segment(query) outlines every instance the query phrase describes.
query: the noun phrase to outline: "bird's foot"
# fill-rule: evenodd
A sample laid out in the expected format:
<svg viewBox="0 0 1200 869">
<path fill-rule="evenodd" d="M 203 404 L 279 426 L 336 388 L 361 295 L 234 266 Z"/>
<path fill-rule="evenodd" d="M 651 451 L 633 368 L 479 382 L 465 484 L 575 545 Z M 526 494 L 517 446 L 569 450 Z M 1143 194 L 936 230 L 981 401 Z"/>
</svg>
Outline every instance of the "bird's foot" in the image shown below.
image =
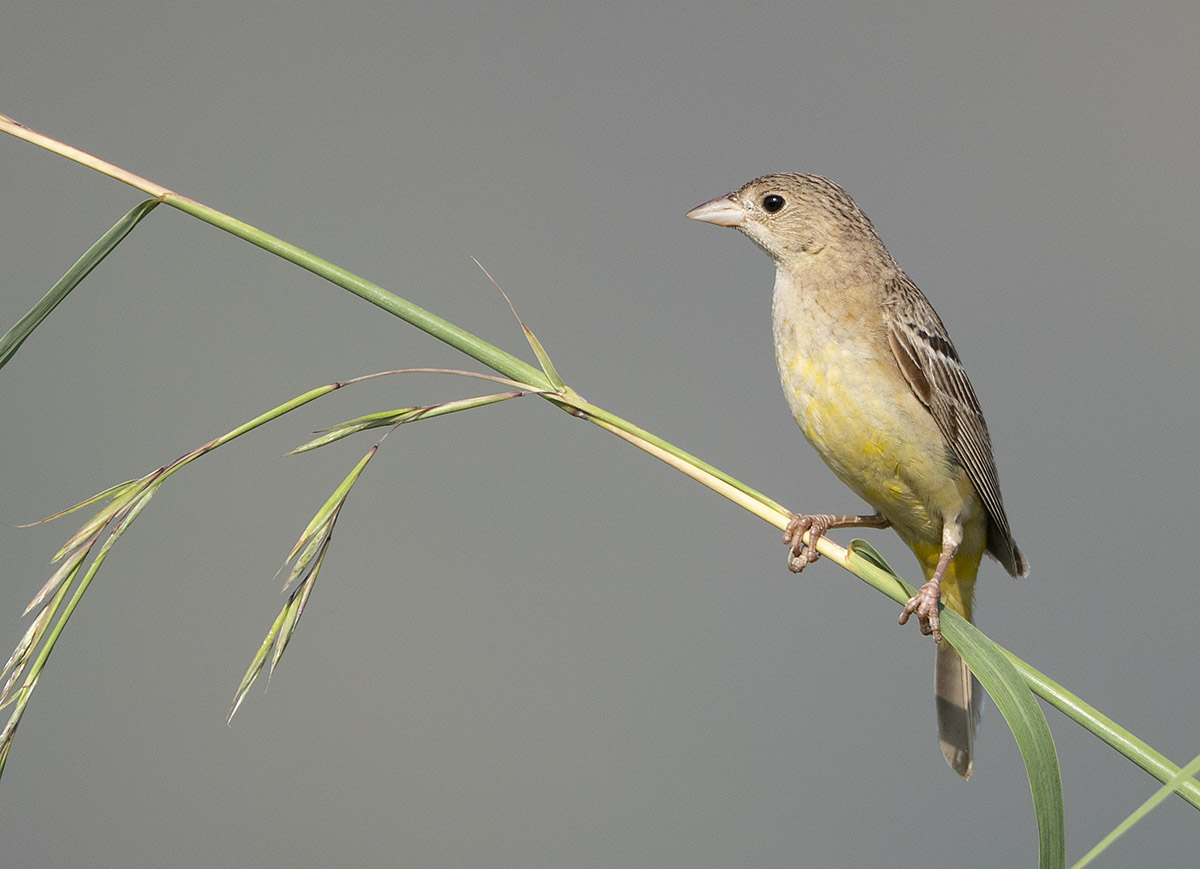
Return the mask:
<svg viewBox="0 0 1200 869">
<path fill-rule="evenodd" d="M 891 523 L 879 513 L 867 515 L 793 514 L 785 530 L 783 540 L 789 546 L 788 567 L 794 573 L 798 573 L 820 557 L 816 549 L 816 543 L 831 528 L 856 527 L 887 528 Z M 803 538 L 806 531 L 809 535 L 810 543 L 805 545 Z"/>
<path fill-rule="evenodd" d="M 788 568 L 792 573 L 799 573 L 820 557 L 815 544 L 835 523 L 839 517 L 826 514 L 817 514 L 811 515 L 793 514 L 785 530 L 783 538 L 785 544 L 789 547 Z M 810 543 L 806 545 L 803 539 L 805 532 L 809 533 Z"/>
<path fill-rule="evenodd" d="M 932 635 L 937 643 L 942 643 L 942 637 L 938 609 L 940 598 L 940 583 L 930 581 L 925 583 L 907 603 L 899 619 L 899 625 L 905 625 L 911 615 L 916 614 L 918 618 L 922 635 Z"/>
</svg>

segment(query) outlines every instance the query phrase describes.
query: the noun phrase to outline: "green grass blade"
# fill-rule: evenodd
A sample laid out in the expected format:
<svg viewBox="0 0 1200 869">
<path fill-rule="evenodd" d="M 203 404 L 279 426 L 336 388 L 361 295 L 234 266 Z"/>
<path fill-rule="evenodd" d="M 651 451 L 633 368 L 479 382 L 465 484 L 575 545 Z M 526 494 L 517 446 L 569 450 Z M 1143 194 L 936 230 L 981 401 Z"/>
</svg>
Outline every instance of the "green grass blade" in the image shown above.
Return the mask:
<svg viewBox="0 0 1200 869">
<path fill-rule="evenodd" d="M 33 652 L 40 642 L 46 630 L 79 572 L 81 560 L 74 567 L 33 621 L 28 631 L 13 653 L 5 667 L 4 675 L 8 677 L 0 694 L 0 709 L 6 706 L 14 699 L 13 690 Z M 29 693 L 23 690 L 22 694 Z"/>
<path fill-rule="evenodd" d="M 522 321 L 521 325 L 527 340 L 534 352 L 539 363 L 547 377 L 556 389 L 562 389 L 566 385 L 557 371 L 544 347 L 531 330 Z"/>
<path fill-rule="evenodd" d="M 323 540 L 309 571 L 302 584 L 291 593 L 286 610 L 287 614 L 280 628 L 270 666 L 270 674 L 274 673 L 306 607 L 331 541 L 327 535 Z"/>
<path fill-rule="evenodd" d="M 1197 756 L 1168 781 L 1074 865 L 1071 869 L 1082 869 L 1089 864 L 1113 842 L 1127 831 L 1136 823 L 1175 792 L 1178 787 L 1200 771 L 1200 756 Z"/>
<path fill-rule="evenodd" d="M 1020 749 L 1025 763 L 1039 829 L 1039 867 L 1060 867 L 1065 865 L 1064 803 L 1058 759 L 1047 721 L 1033 694 L 1020 674 L 992 641 L 955 613 L 949 612 L 950 619 L 943 615 L 942 630 L 991 697 L 1008 724 Z"/>
<path fill-rule="evenodd" d="M 102 529 L 96 532 L 85 545 L 81 544 L 60 566 L 28 605 L 22 614 L 24 616 L 43 603 L 46 598 L 57 590 L 63 582 L 73 577 L 99 537 Z"/>
<path fill-rule="evenodd" d="M 143 483 L 146 478 L 140 478 L 123 482 L 96 494 L 72 506 L 39 520 L 16 526 L 20 528 L 27 528 L 46 523 L 104 500 L 114 500 L 126 494 L 128 490 Z"/>
<path fill-rule="evenodd" d="M 128 523 L 118 526 L 119 530 L 111 531 L 82 578 L 75 584 L 70 599 L 45 638 L 36 657 L 33 661 L 21 687 L 12 697 L 15 701 L 15 707 L 4 730 L 0 732 L 0 775 L 2 775 L 8 752 L 29 699 L 39 683 L 41 673 L 65 626 L 105 560 L 112 545 Z M 71 586 L 63 583 L 48 605 L 55 611 Z M 150 494 L 143 494 L 142 500 L 131 507 L 135 515 Z M 6 691 L 6 703 L 10 701 Z"/>
<path fill-rule="evenodd" d="M 1064 806 L 1058 759 L 1046 719 L 1026 681 L 999 647 L 967 621 L 948 609 L 941 611 L 941 631 L 960 654 L 1002 714 L 1015 738 L 1025 763 L 1039 831 L 1039 866 L 1048 869 L 1065 866 Z M 903 586 L 905 594 L 911 596 L 916 590 L 902 581 L 875 550 L 863 541 L 855 539 L 850 546 L 852 558 L 861 569 L 882 571 Z"/>
<path fill-rule="evenodd" d="M 288 557 L 289 561 L 311 544 L 313 540 L 330 534 L 334 523 L 352 488 L 369 462 L 379 449 L 377 444 L 364 455 L 347 476 L 338 486 L 314 516 L 298 540 Z"/>
<path fill-rule="evenodd" d="M 511 391 L 445 402 L 434 405 L 411 407 L 373 413 L 340 423 L 318 433 L 318 437 L 290 451 L 289 455 L 302 453 L 320 447 L 365 430 L 399 425 L 493 404 L 530 393 Z"/>
<path fill-rule="evenodd" d="M 288 600 L 274 621 L 235 692 L 227 721 L 231 720 L 270 658 L 270 672 L 273 673 L 290 641 L 310 596 L 329 545 L 334 526 L 351 489 L 378 449 L 377 443 L 362 458 L 322 506 L 303 532 L 287 559 L 294 563 L 284 590 L 291 588 Z"/>
<path fill-rule="evenodd" d="M 1179 767 L 1145 742 L 1063 687 L 1010 652 L 1005 651 L 1007 656 L 1036 694 L 1066 716 L 1126 757 L 1161 782 L 1170 781 L 1178 775 Z M 1193 778 L 1187 778 L 1179 782 L 1175 792 L 1195 808 L 1200 809 L 1200 784 Z"/>
<path fill-rule="evenodd" d="M 26 315 L 19 320 L 0 340 L 0 368 L 6 365 L 22 344 L 36 328 L 125 237 L 157 204 L 158 200 L 146 200 L 127 213 L 86 252 Z"/>
<path fill-rule="evenodd" d="M 273 623 L 236 690 L 234 699 L 227 717 L 227 724 L 230 722 L 253 684 L 265 665 L 291 605 L 291 600 L 283 608 Z"/>
<path fill-rule="evenodd" d="M 566 384 L 559 375 L 543 346 L 517 313 L 511 300 L 507 294 L 479 261 L 472 256 L 474 261 L 505 299 L 518 322 L 545 375 L 556 390 L 564 388 Z"/>
</svg>

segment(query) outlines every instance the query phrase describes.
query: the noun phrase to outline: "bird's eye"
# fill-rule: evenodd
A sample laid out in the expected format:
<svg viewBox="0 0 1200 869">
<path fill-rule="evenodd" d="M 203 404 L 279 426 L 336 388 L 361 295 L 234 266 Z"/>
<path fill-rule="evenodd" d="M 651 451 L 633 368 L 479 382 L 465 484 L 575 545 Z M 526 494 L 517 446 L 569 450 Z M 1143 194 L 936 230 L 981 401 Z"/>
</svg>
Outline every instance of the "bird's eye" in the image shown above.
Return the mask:
<svg viewBox="0 0 1200 869">
<path fill-rule="evenodd" d="M 772 214 L 779 212 L 785 206 L 785 201 L 782 196 L 775 194 L 771 194 L 764 197 L 762 201 L 762 206 L 765 211 Z"/>
</svg>

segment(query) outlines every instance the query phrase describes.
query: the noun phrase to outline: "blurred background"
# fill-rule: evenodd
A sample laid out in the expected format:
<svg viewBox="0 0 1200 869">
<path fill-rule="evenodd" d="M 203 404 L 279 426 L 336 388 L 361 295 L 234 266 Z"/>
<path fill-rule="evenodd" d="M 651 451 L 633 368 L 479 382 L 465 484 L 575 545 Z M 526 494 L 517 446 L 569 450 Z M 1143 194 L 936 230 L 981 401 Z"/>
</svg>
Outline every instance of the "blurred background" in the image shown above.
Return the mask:
<svg viewBox="0 0 1200 869">
<path fill-rule="evenodd" d="M 684 219 L 686 210 L 768 171 L 812 171 L 838 180 L 870 215 L 893 254 L 939 310 L 963 356 L 990 423 L 1008 512 L 1033 574 L 1016 582 L 989 560 L 980 578 L 981 628 L 1180 763 L 1200 752 L 1194 551 L 1200 468 L 1196 457 L 1200 240 L 1200 6 L 1192 2 L 1014 3 L 268 3 L 10 2 L 0 32 L 0 112 L 304 247 L 530 359 L 511 312 L 470 258 L 484 263 L 578 391 L 801 511 L 855 512 L 862 506 L 819 462 L 786 412 L 772 358 L 768 315 L 773 266 L 747 239 Z M 1024 766 L 1001 717 L 985 711 L 974 779 L 963 784 L 942 761 L 935 736 L 932 643 L 895 623 L 900 607 L 827 563 L 792 577 L 777 531 L 613 438 L 532 398 L 406 427 L 390 436 L 349 500 L 308 611 L 267 693 L 260 682 L 227 728 L 232 693 L 281 604 L 276 570 L 311 516 L 374 439 L 370 435 L 301 457 L 283 456 L 313 430 L 363 413 L 486 392 L 469 380 L 392 377 L 342 391 L 210 456 L 172 479 L 114 551 L 55 649 L 0 782 L 0 834 L 7 866 L 1024 866 L 1036 863 L 1036 834 Z M 5 655 L 26 629 L 20 611 L 49 575 L 48 559 L 85 517 L 15 529 L 152 468 L 313 386 L 386 368 L 477 365 L 353 296 L 175 211 L 159 207 L 33 336 L 1 374 L 0 639 Z M 140 194 L 19 140 L 0 139 L 0 322 L 13 324 Z M 1068 857 L 1078 858 L 1158 787 L 1147 775 L 1051 710 L 1067 805 Z M 1191 866 L 1200 848 L 1196 811 L 1176 798 L 1153 813 L 1094 865 Z M 868 537 L 910 579 L 916 563 L 890 530 Z"/>
</svg>

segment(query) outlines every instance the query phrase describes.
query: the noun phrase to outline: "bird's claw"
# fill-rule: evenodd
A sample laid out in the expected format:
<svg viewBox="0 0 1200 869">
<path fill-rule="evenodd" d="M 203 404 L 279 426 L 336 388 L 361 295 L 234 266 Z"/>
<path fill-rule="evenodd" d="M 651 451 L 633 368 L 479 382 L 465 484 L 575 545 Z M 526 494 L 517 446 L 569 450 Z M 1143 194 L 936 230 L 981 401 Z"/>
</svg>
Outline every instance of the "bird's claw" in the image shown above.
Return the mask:
<svg viewBox="0 0 1200 869">
<path fill-rule="evenodd" d="M 924 584 L 906 604 L 899 620 L 900 625 L 905 625 L 911 615 L 916 614 L 922 634 L 927 636 L 932 635 L 937 643 L 942 643 L 942 638 L 938 608 L 940 597 L 940 588 L 938 583 L 930 581 Z"/>
<path fill-rule="evenodd" d="M 788 567 L 791 572 L 799 573 L 820 557 L 815 547 L 816 542 L 831 526 L 834 517 L 821 514 L 811 515 L 793 514 L 784 532 L 783 540 L 789 548 Z M 803 539 L 805 532 L 809 533 L 811 543 L 806 545 Z"/>
</svg>

